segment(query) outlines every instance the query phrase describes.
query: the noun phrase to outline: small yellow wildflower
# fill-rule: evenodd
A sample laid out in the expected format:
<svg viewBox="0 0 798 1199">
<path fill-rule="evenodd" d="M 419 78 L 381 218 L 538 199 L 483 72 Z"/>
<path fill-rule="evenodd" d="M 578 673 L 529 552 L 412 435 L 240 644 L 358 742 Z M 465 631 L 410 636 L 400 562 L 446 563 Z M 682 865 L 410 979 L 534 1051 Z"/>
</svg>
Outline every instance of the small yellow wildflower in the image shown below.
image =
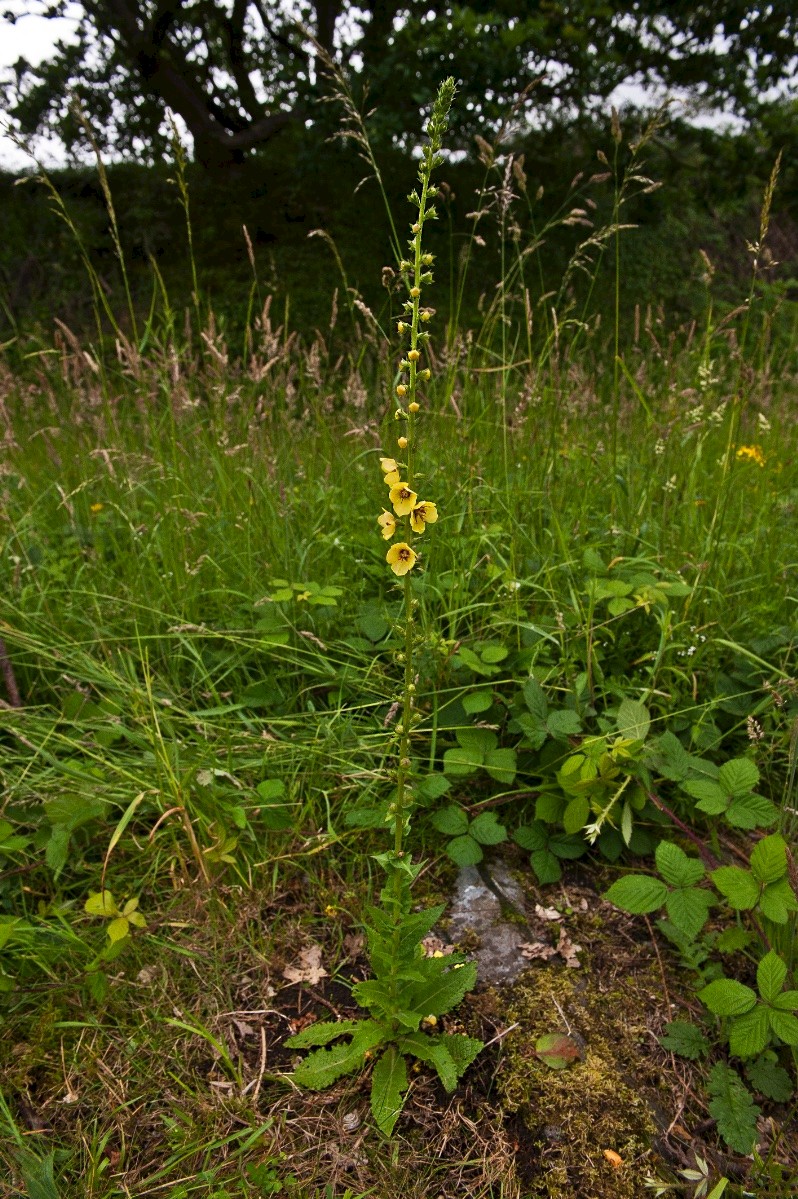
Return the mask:
<svg viewBox="0 0 798 1199">
<path fill-rule="evenodd" d="M 736 458 L 739 460 L 746 460 L 755 462 L 760 467 L 764 467 L 765 463 L 765 459 L 761 449 L 758 445 L 741 445 L 736 452 Z"/>
<path fill-rule="evenodd" d="M 396 528 L 396 521 L 394 515 L 386 510 L 383 510 L 382 514 L 377 518 L 382 530 L 382 535 L 385 540 L 389 540 L 394 535 Z"/>
<path fill-rule="evenodd" d="M 397 441 L 397 443 L 400 449 L 405 449 L 408 444 L 408 439 L 404 436 L 400 436 Z"/>
<path fill-rule="evenodd" d="M 420 357 L 420 352 L 416 349 L 411 349 L 407 355 L 408 360 L 412 362 L 414 361 L 418 361 Z"/>
<path fill-rule="evenodd" d="M 419 377 L 427 381 L 431 379 L 431 371 L 428 367 L 419 372 Z"/>
<path fill-rule="evenodd" d="M 96 514 L 102 511 L 104 507 L 103 503 L 97 502 L 90 505 L 90 513 Z"/>
<path fill-rule="evenodd" d="M 409 293 L 411 297 L 416 298 L 421 295 L 421 289 L 415 285 L 414 287 L 410 288 L 410 293 Z"/>
<path fill-rule="evenodd" d="M 425 310 L 420 313 L 420 317 L 421 321 L 426 322 L 430 321 L 432 314 L 430 310 Z"/>
<path fill-rule="evenodd" d="M 400 321 L 397 326 L 397 330 L 400 336 L 404 335 L 408 329 L 408 325 L 404 322 Z"/>
<path fill-rule="evenodd" d="M 418 498 L 417 493 L 410 490 L 406 482 L 398 481 L 391 489 L 388 496 L 397 516 L 403 516 L 407 515 L 416 507 Z"/>
<path fill-rule="evenodd" d="M 411 527 L 415 533 L 420 534 L 424 532 L 426 524 L 436 522 L 438 518 L 438 512 L 435 504 L 423 501 L 412 509 L 410 520 Z"/>
<path fill-rule="evenodd" d="M 407 386 L 403 384 L 399 384 L 396 389 L 396 394 L 402 399 L 407 393 Z"/>
<path fill-rule="evenodd" d="M 420 409 L 420 405 L 416 401 L 412 401 L 408 406 L 410 413 L 417 413 Z"/>
<path fill-rule="evenodd" d="M 380 457 L 380 465 L 384 475 L 384 481 L 388 487 L 392 487 L 399 483 L 400 479 L 400 475 L 398 465 L 394 459 L 385 457 Z"/>
<path fill-rule="evenodd" d="M 406 543 L 403 542 L 392 545 L 386 555 L 386 560 L 389 564 L 393 572 L 398 576 L 403 576 L 409 572 L 415 564 L 417 556 L 411 547 Z"/>
</svg>

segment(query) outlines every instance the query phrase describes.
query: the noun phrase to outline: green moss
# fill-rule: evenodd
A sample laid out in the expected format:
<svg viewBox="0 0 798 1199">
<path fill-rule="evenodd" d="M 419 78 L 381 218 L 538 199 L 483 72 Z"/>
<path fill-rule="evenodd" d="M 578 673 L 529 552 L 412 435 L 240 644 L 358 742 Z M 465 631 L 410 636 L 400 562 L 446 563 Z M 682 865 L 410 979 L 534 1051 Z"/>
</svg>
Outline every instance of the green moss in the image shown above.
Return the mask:
<svg viewBox="0 0 798 1199">
<path fill-rule="evenodd" d="M 521 1031 L 509 1038 L 499 1084 L 505 1109 L 519 1115 L 529 1139 L 519 1147 L 520 1157 L 526 1161 L 525 1194 L 560 1199 L 636 1199 L 645 1192 L 644 1178 L 653 1172 L 651 1144 L 656 1128 L 653 1108 L 657 1079 L 642 1074 L 638 1040 L 646 1033 L 643 1015 L 650 1006 L 656 980 L 645 972 L 618 979 L 618 987 L 604 994 L 571 971 L 550 969 L 527 973 L 512 991 L 507 1015 L 510 1023 L 519 1022 Z M 539 1035 L 554 1031 L 567 1032 L 583 1046 L 582 1060 L 568 1069 L 552 1070 L 537 1059 L 534 1046 Z M 604 1156 L 607 1149 L 624 1159 L 616 1166 Z"/>
</svg>

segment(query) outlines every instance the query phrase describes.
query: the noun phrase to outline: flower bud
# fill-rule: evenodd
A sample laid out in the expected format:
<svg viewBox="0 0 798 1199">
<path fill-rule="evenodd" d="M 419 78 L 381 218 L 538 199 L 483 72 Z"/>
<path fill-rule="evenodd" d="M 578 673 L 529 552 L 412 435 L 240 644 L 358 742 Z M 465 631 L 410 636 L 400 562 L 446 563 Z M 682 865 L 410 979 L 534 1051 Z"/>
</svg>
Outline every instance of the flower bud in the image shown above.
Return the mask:
<svg viewBox="0 0 798 1199">
<path fill-rule="evenodd" d="M 407 323 L 400 321 L 397 326 L 397 329 L 400 336 L 405 334 L 408 329 Z"/>
<path fill-rule="evenodd" d="M 410 289 L 410 293 L 411 297 L 416 298 L 420 296 L 421 292 L 420 287 L 415 286 Z"/>
<path fill-rule="evenodd" d="M 417 234 L 420 232 L 421 226 L 417 221 L 411 227 L 412 233 Z"/>
<path fill-rule="evenodd" d="M 409 411 L 413 413 L 417 413 L 420 409 L 420 405 L 415 401 L 414 401 L 409 404 Z"/>
<path fill-rule="evenodd" d="M 408 444 L 408 439 L 404 436 L 399 436 L 397 443 L 400 449 L 405 449 Z"/>
<path fill-rule="evenodd" d="M 409 361 L 414 362 L 418 361 L 420 357 L 420 353 L 417 349 L 413 349 L 408 352 L 407 357 Z"/>
<path fill-rule="evenodd" d="M 407 393 L 407 386 L 403 384 L 399 384 L 396 389 L 396 393 L 400 398 L 404 398 Z"/>
<path fill-rule="evenodd" d="M 430 368 L 426 368 L 419 373 L 421 378 L 428 382 L 431 378 L 431 372 Z"/>
</svg>

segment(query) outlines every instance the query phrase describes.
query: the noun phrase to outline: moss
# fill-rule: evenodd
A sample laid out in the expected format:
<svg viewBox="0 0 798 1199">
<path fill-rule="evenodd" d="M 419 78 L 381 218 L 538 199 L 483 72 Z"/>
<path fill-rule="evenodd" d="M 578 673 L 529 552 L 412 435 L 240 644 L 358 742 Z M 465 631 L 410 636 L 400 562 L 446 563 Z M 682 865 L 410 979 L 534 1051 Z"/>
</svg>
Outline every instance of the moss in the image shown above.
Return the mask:
<svg viewBox="0 0 798 1199">
<path fill-rule="evenodd" d="M 655 981 L 646 971 L 619 980 L 610 992 L 602 992 L 571 971 L 550 969 L 528 971 L 511 992 L 507 1015 L 511 1023 L 518 1022 L 523 1031 L 509 1037 L 498 1085 L 507 1111 L 519 1113 L 519 1157 L 525 1161 L 525 1194 L 556 1199 L 634 1199 L 645 1193 L 644 1178 L 656 1170 L 650 1145 L 656 1132 L 654 1109 L 656 1079 L 640 1076 L 639 1039 L 646 1034 L 644 1017 Z M 554 1031 L 568 1032 L 583 1048 L 581 1061 L 564 1070 L 552 1070 L 538 1060 L 533 1046 L 541 1034 Z M 603 1154 L 607 1149 L 623 1158 L 622 1165 L 613 1165 Z"/>
</svg>

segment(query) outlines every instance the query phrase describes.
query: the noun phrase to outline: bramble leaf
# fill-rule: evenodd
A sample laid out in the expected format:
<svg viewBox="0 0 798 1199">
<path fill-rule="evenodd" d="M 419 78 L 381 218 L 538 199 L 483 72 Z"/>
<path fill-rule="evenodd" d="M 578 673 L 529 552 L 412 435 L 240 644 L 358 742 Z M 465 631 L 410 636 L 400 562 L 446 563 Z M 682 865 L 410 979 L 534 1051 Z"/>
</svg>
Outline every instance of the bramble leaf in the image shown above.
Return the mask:
<svg viewBox="0 0 798 1199">
<path fill-rule="evenodd" d="M 762 1052 L 768 1042 L 770 1025 L 768 1009 L 763 1004 L 756 1004 L 751 1010 L 733 1020 L 730 1027 L 729 1038 L 730 1052 L 734 1055 L 743 1058 L 753 1057 Z"/>
<path fill-rule="evenodd" d="M 746 1065 L 746 1076 L 757 1091 L 776 1102 L 787 1102 L 792 1097 L 793 1087 L 789 1074 L 784 1068 L 778 1065 L 778 1060 L 774 1051 L 765 1052 L 754 1062 Z"/>
<path fill-rule="evenodd" d="M 713 1097 L 709 1105 L 710 1114 L 716 1120 L 719 1132 L 728 1145 L 736 1152 L 749 1155 L 756 1144 L 757 1132 L 756 1122 L 761 1110 L 754 1104 L 751 1096 L 738 1074 L 723 1062 L 718 1062 L 711 1070 L 707 1085 L 709 1092 Z"/>
<path fill-rule="evenodd" d="M 686 1021 L 672 1021 L 666 1025 L 666 1034 L 659 1038 L 660 1045 L 681 1056 L 695 1061 L 708 1054 L 710 1047 L 710 1042 L 701 1030 L 695 1025 Z"/>
<path fill-rule="evenodd" d="M 711 894 L 701 889 L 691 887 L 672 891 L 666 898 L 666 909 L 673 924 L 690 939 L 694 939 L 706 923 L 713 900 Z"/>
<path fill-rule="evenodd" d="M 699 998 L 712 1013 L 722 1016 L 737 1016 L 749 1011 L 756 1004 L 756 994 L 752 989 L 733 979 L 721 978 L 713 981 L 697 992 Z"/>
<path fill-rule="evenodd" d="M 756 906 L 760 893 L 760 885 L 749 871 L 739 867 L 721 867 L 712 872 L 710 878 L 717 889 L 729 902 L 735 910 L 750 910 Z"/>
<path fill-rule="evenodd" d="M 781 993 L 787 974 L 787 966 L 774 951 L 770 950 L 761 960 L 757 969 L 757 984 L 761 997 L 771 1003 Z"/>
<path fill-rule="evenodd" d="M 469 823 L 467 814 L 461 807 L 450 805 L 434 813 L 431 819 L 432 826 L 440 832 L 449 836 L 458 836 L 467 833 Z"/>
<path fill-rule="evenodd" d="M 668 896 L 668 889 L 659 879 L 645 875 L 628 875 L 614 882 L 603 897 L 623 910 L 633 914 L 648 914 L 662 907 Z"/>
<path fill-rule="evenodd" d="M 670 842 L 663 841 L 658 845 L 655 855 L 657 867 L 665 882 L 674 887 L 692 887 L 705 877 L 705 868 L 699 859 L 690 857 L 678 846 Z"/>
<path fill-rule="evenodd" d="M 750 863 L 753 876 L 761 883 L 767 884 L 775 882 L 784 877 L 787 871 L 786 844 L 782 837 L 776 833 L 762 838 L 751 852 Z"/>
<path fill-rule="evenodd" d="M 446 845 L 446 853 L 456 864 L 462 867 L 475 865 L 482 861 L 484 855 L 481 846 L 469 835 L 462 835 L 454 838 Z"/>
<path fill-rule="evenodd" d="M 495 845 L 507 840 L 507 832 L 505 827 L 499 823 L 493 812 L 482 812 L 470 824 L 468 830 L 469 835 L 482 845 Z"/>
</svg>

